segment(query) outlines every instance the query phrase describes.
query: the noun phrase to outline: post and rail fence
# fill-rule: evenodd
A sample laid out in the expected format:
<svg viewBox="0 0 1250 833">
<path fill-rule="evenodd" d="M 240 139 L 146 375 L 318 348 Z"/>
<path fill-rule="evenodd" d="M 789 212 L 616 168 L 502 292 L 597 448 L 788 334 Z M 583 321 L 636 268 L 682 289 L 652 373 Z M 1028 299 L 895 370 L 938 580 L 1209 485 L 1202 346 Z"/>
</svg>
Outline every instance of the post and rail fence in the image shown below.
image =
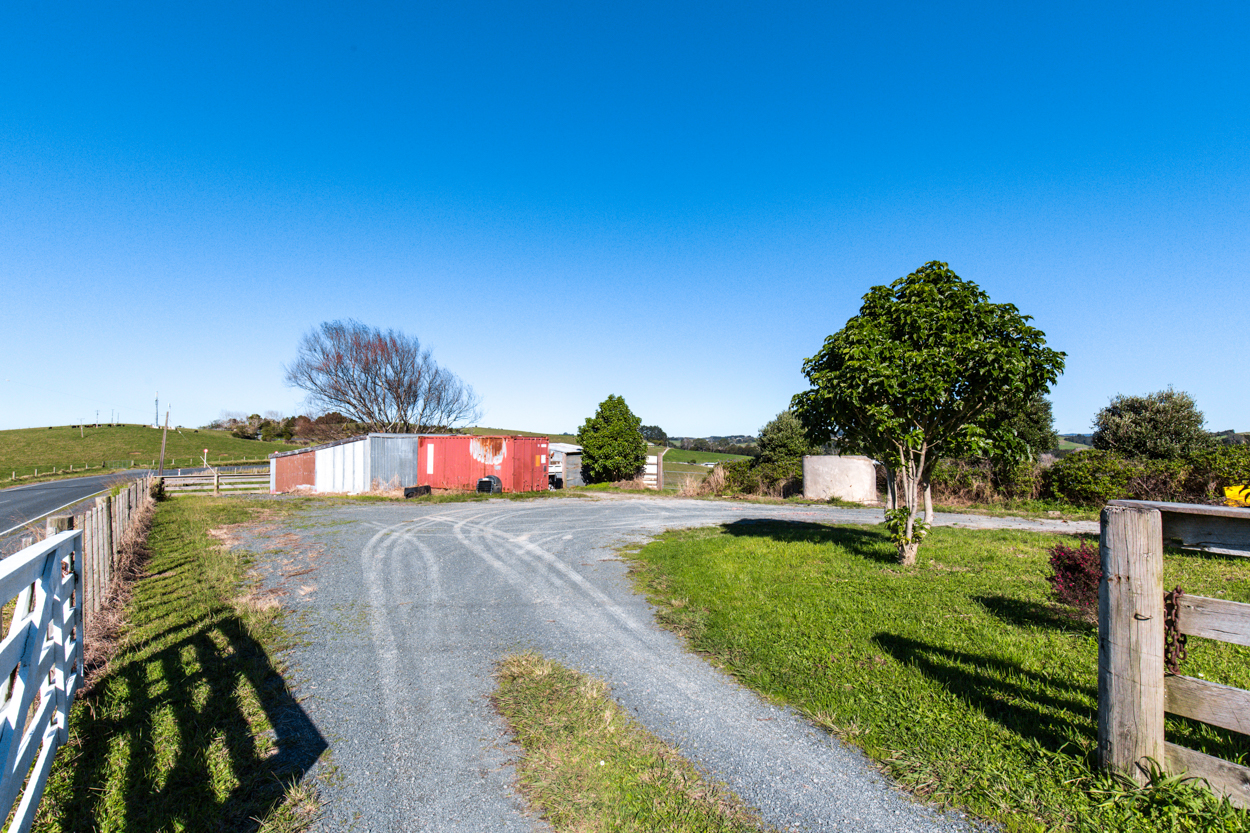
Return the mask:
<svg viewBox="0 0 1250 833">
<path fill-rule="evenodd" d="M 179 475 L 164 475 L 164 489 L 169 492 L 211 492 L 215 494 L 226 493 L 259 492 L 269 493 L 270 487 L 270 476 L 267 467 L 262 473 L 218 472 Z"/>
<path fill-rule="evenodd" d="M 1102 511 L 1100 548 L 1102 568 L 1099 596 L 1098 750 L 1099 765 L 1145 783 L 1152 761 L 1167 772 L 1205 779 L 1209 786 L 1236 806 L 1250 809 L 1250 768 L 1169 742 L 1164 738 L 1165 713 L 1195 720 L 1242 734 L 1250 734 L 1250 691 L 1169 672 L 1164 643 L 1186 634 L 1250 647 L 1250 604 L 1179 593 L 1164 597 L 1162 560 L 1165 545 L 1250 558 L 1250 509 L 1142 501 L 1116 500 Z"/>
<path fill-rule="evenodd" d="M 150 498 L 150 478 L 142 478 L 112 494 L 99 497 L 75 529 L 74 516 L 58 516 L 47 519 L 45 540 L 24 539 L 24 549 L 0 561 L 0 598 L 8 625 L 0 645 L 0 784 L 0 813 L 10 818 L 9 833 L 24 833 L 31 828 L 57 749 L 68 740 L 68 717 L 73 698 L 82 681 L 86 625 L 101 609 L 111 589 L 118 564 L 120 542 Z"/>
</svg>

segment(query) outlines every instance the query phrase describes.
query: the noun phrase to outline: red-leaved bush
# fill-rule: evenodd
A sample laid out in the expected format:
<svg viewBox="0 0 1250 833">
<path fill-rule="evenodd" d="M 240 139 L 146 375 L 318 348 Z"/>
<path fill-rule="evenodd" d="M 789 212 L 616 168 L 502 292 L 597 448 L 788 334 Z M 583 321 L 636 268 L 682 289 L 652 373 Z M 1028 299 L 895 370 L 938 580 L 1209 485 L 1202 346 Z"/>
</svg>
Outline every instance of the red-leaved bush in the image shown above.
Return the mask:
<svg viewBox="0 0 1250 833">
<path fill-rule="evenodd" d="M 1101 577 L 1101 560 L 1098 543 L 1083 538 L 1078 548 L 1061 544 L 1050 548 L 1050 565 L 1053 571 L 1050 581 L 1056 598 L 1062 603 L 1086 610 L 1096 608 L 1098 601 L 1098 590 Z"/>
</svg>

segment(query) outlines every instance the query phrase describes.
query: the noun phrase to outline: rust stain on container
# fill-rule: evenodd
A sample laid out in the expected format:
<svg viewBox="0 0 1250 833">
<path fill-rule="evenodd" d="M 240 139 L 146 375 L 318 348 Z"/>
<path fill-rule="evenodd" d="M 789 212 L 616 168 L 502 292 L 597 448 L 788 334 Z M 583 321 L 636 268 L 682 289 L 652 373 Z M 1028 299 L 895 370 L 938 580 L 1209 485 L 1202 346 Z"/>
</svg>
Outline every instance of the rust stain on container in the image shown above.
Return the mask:
<svg viewBox="0 0 1250 833">
<path fill-rule="evenodd" d="M 492 466 L 500 464 L 506 455 L 507 443 L 504 437 L 474 437 L 469 444 L 469 453 L 476 461 Z"/>
</svg>

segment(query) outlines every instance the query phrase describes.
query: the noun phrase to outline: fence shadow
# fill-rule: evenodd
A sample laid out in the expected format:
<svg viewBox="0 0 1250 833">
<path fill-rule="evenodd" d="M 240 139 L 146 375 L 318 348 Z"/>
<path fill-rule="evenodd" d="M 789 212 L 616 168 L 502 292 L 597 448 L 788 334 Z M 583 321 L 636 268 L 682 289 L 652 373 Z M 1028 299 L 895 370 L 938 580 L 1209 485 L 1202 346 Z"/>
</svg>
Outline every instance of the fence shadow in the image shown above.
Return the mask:
<svg viewBox="0 0 1250 833">
<path fill-rule="evenodd" d="M 850 554 L 875 562 L 895 565 L 898 559 L 897 551 L 882 531 L 842 526 L 833 526 L 809 522 L 779 520 L 768 518 L 747 518 L 721 525 L 723 529 L 730 534 L 739 537 L 760 537 L 787 543 L 807 543 L 836 545 Z"/>
<path fill-rule="evenodd" d="M 104 815 L 121 825 L 110 828 L 132 833 L 163 830 L 255 832 L 329 746 L 270 662 L 265 651 L 231 610 L 222 608 L 188 628 L 175 629 L 167 642 L 152 638 L 98 683 L 81 707 L 75 741 L 61 754 L 75 758 L 69 787 L 57 801 L 62 832 L 96 829 Z M 244 708 L 241 696 L 251 688 L 273 730 L 261 735 Z M 235 787 L 225 794 L 211 785 L 228 769 Z M 177 743 L 168 742 L 172 723 Z"/>
<path fill-rule="evenodd" d="M 1095 742 L 1097 717 L 1096 688 L 1072 683 L 1059 676 L 1027 670 L 1015 663 L 973 653 L 952 650 L 890 633 L 877 633 L 873 640 L 902 663 L 915 668 L 982 712 L 985 716 L 1018 735 L 1035 739 L 1046 749 L 1057 752 L 1079 736 Z"/>
<path fill-rule="evenodd" d="M 993 616 L 1007 623 L 1023 627 L 1036 627 L 1086 635 L 1097 633 L 1097 623 L 1080 618 L 1079 614 L 1056 606 L 996 595 L 994 596 L 975 596 L 971 598 Z"/>
</svg>

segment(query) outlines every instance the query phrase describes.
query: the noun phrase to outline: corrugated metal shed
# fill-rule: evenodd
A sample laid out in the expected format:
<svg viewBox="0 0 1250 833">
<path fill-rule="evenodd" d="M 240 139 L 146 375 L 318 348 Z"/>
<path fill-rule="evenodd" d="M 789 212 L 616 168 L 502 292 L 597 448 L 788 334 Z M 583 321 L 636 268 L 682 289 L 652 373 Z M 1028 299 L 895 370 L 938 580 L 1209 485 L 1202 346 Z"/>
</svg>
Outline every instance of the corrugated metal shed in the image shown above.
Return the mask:
<svg viewBox="0 0 1250 833">
<path fill-rule="evenodd" d="M 582 446 L 574 444 L 554 442 L 549 445 L 550 458 L 549 473 L 553 478 L 558 479 L 560 488 L 579 486 L 585 485 L 581 472 Z"/>
<path fill-rule="evenodd" d="M 369 458 L 368 451 L 370 437 L 366 436 L 352 441 L 315 449 L 315 482 L 314 491 L 321 493 L 343 493 L 356 494 L 369 490 L 373 480 L 370 475 L 368 463 Z"/>
<path fill-rule="evenodd" d="M 320 493 L 359 493 L 372 490 L 399 488 L 416 485 L 429 485 L 436 489 L 474 490 L 478 480 L 487 475 L 499 476 L 507 493 L 547 489 L 548 440 L 544 437 L 488 437 L 373 433 L 319 446 L 270 455 L 272 492 L 284 492 L 304 488 Z"/>
</svg>

